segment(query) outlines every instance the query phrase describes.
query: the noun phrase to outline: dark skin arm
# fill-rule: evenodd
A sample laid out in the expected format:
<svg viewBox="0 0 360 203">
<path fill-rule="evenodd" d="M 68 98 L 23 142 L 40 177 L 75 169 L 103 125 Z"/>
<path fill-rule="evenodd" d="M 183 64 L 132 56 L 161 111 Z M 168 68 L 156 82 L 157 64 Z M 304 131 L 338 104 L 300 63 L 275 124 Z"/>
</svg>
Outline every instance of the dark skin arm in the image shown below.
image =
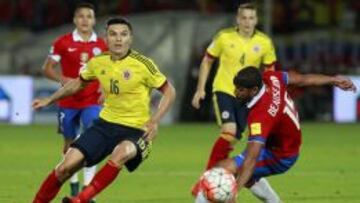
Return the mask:
<svg viewBox="0 0 360 203">
<path fill-rule="evenodd" d="M 356 91 L 356 87 L 350 79 L 346 77 L 342 76 L 328 76 L 320 74 L 302 74 L 292 71 L 288 73 L 288 81 L 289 85 L 302 86 L 314 86 L 329 85 L 333 85 L 343 90 L 348 91 Z"/>
<path fill-rule="evenodd" d="M 255 169 L 256 164 L 257 162 L 257 158 L 259 157 L 261 150 L 262 149 L 264 145 L 262 143 L 256 142 L 248 142 L 246 150 L 247 153 L 242 167 L 241 168 L 238 172 L 237 182 L 238 188 L 238 190 L 242 189 L 250 179 Z"/>
</svg>

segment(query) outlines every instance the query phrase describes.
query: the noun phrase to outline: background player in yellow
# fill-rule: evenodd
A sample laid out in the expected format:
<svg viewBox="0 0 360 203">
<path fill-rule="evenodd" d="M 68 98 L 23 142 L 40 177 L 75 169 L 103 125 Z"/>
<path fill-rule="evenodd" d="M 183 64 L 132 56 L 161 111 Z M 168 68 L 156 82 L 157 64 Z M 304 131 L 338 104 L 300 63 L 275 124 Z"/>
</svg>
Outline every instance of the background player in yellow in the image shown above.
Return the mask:
<svg viewBox="0 0 360 203">
<path fill-rule="evenodd" d="M 206 83 L 211 68 L 215 60 L 219 60 L 219 64 L 213 84 L 213 99 L 215 112 L 218 123 L 221 127 L 220 135 L 213 147 L 207 164 L 206 169 L 212 168 L 218 162 L 228 157 L 233 148 L 232 145 L 239 139 L 246 126 L 247 108 L 236 101 L 234 94 L 235 88 L 232 81 L 238 71 L 247 66 L 262 68 L 266 70 L 275 70 L 276 56 L 272 40 L 265 34 L 255 29 L 258 22 L 257 14 L 257 10 L 254 4 L 249 3 L 239 5 L 236 17 L 237 26 L 221 30 L 217 33 L 212 42 L 207 49 L 200 66 L 200 71 L 198 81 L 197 88 L 192 100 L 192 104 L 195 108 L 199 109 L 201 105 L 200 101 L 206 97 L 205 88 Z M 277 199 L 277 196 L 265 179 L 264 181 L 259 182 L 261 185 L 261 191 L 251 190 L 255 195 L 261 199 L 269 199 L 267 198 Z M 192 193 L 195 197 L 199 190 L 198 182 L 192 189 Z M 264 190 L 270 191 L 265 196 L 260 193 Z"/>
<path fill-rule="evenodd" d="M 155 137 L 160 120 L 169 109 L 175 98 L 175 91 L 173 87 L 150 59 L 130 49 L 133 37 L 131 24 L 123 18 L 112 18 L 107 22 L 106 39 L 110 52 L 98 56 L 91 59 L 81 72 L 79 78 L 69 82 L 50 97 L 41 99 L 36 99 L 33 103 L 33 108 L 37 109 L 51 104 L 59 99 L 75 93 L 85 87 L 89 81 L 97 79 L 104 90 L 105 96 L 104 106 L 97 121 L 80 136 L 70 147 L 63 160 L 55 168 L 45 180 L 34 198 L 33 203 L 46 203 L 52 201 L 65 181 L 74 173 L 84 166 L 91 166 L 98 163 L 110 154 L 110 157 L 106 164 L 99 170 L 89 185 L 75 197 L 71 198 L 65 197 L 62 202 L 70 202 L 83 203 L 87 202 L 114 181 L 124 164 L 130 172 L 134 171 L 149 154 L 151 142 Z M 163 95 L 157 111 L 150 115 L 150 94 L 151 89 L 158 89 Z"/>
</svg>

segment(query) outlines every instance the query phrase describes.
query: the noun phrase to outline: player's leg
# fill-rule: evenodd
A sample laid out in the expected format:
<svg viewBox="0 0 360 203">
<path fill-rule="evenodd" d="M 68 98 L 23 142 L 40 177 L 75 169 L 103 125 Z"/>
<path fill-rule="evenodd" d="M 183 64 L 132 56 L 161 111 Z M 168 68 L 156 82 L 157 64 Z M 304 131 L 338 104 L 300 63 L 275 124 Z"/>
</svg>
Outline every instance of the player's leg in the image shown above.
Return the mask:
<svg viewBox="0 0 360 203">
<path fill-rule="evenodd" d="M 78 134 L 79 130 L 80 122 L 80 110 L 76 109 L 68 108 L 59 108 L 58 117 L 59 128 L 59 132 L 63 135 L 64 144 L 63 145 L 63 154 L 65 154 L 69 148 L 71 144 L 75 139 Z M 79 174 L 75 173 L 72 176 L 69 181 L 70 183 L 70 190 L 71 196 L 75 196 L 79 191 L 79 187 L 80 189 L 78 175 Z"/>
<path fill-rule="evenodd" d="M 237 110 L 236 102 L 235 98 L 230 95 L 220 92 L 215 92 L 213 96 L 213 103 L 217 122 L 221 127 L 220 134 L 215 142 L 213 146 L 207 163 L 206 170 L 210 169 L 220 161 L 226 159 L 229 155 L 233 149 L 233 146 L 240 137 L 241 133 L 238 129 L 238 125 L 236 119 L 238 113 L 236 112 Z M 194 197 L 196 197 L 199 190 L 199 180 L 192 188 L 191 192 Z"/>
<path fill-rule="evenodd" d="M 92 106 L 82 109 L 81 114 L 81 121 L 84 129 L 85 129 L 89 128 L 98 117 L 101 110 L 101 106 L 97 105 L 93 105 L 95 106 Z M 90 184 L 91 181 L 95 175 L 96 171 L 96 165 L 95 165 L 91 167 L 85 167 L 83 173 L 84 171 L 84 179 L 83 188 Z M 96 201 L 92 200 L 91 203 L 93 203 Z"/>
<path fill-rule="evenodd" d="M 221 127 L 220 135 L 213 145 L 207 165 L 206 169 L 210 169 L 218 162 L 228 157 L 230 153 L 233 149 L 233 145 L 237 140 L 236 136 L 237 132 L 236 113 L 235 98 L 230 95 L 220 92 L 215 92 L 213 98 L 214 109 L 218 123 Z"/>
<path fill-rule="evenodd" d="M 96 120 L 93 125 L 86 129 L 85 133 L 78 138 L 71 146 L 80 150 L 84 154 L 85 158 L 85 166 L 91 166 L 95 165 L 101 161 L 112 152 L 117 142 L 115 140 L 113 145 L 113 139 L 112 139 L 114 132 L 119 131 L 115 128 L 113 128 L 113 124 L 108 123 L 102 120 Z M 62 202 L 73 202 L 80 201 L 78 196 L 88 188 L 91 184 L 82 191 L 75 197 L 71 198 L 65 197 Z M 111 170 L 105 170 L 104 173 L 110 176 L 113 174 Z M 83 201 L 88 203 L 89 200 Z M 91 181 L 93 182 L 95 178 Z"/>
<path fill-rule="evenodd" d="M 252 179 L 248 182 L 246 186 L 256 197 L 264 202 L 269 203 L 279 203 L 281 202 L 280 198 L 265 178 L 265 177 L 278 174 L 281 174 L 285 172 L 293 166 L 297 159 L 297 156 L 286 158 L 282 158 L 280 159 L 274 156 L 272 152 L 264 148 L 261 152 L 253 174 Z M 233 158 L 236 164 L 238 169 L 241 168 L 246 155 L 243 153 Z"/>
<path fill-rule="evenodd" d="M 51 201 L 56 195 L 59 191 L 62 185 L 66 180 L 70 178 L 73 173 L 74 173 L 82 167 L 84 163 L 84 155 L 78 150 L 74 148 L 70 148 L 59 165 L 49 174 L 42 184 L 33 201 L 33 203 L 47 203 Z"/>
<path fill-rule="evenodd" d="M 104 189 L 113 182 L 124 165 L 126 165 L 129 172 L 133 172 L 148 155 L 150 151 L 150 146 L 142 137 L 144 132 L 136 129 L 131 129 L 126 127 L 121 129 L 120 133 L 125 133 L 126 137 L 121 138 L 120 142 L 114 147 L 108 162 L 99 170 L 93 179 L 88 187 L 79 194 L 75 200 L 77 199 L 83 202 L 86 202 L 102 191 Z"/>
</svg>

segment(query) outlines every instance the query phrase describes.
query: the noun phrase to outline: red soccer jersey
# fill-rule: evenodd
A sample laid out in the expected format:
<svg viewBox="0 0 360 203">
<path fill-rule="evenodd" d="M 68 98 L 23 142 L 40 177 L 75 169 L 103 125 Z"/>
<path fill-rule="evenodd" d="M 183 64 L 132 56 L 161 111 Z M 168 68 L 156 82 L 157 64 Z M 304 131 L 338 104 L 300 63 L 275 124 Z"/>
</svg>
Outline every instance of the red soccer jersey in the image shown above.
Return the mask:
<svg viewBox="0 0 360 203">
<path fill-rule="evenodd" d="M 60 62 L 62 74 L 66 77 L 72 78 L 76 78 L 79 76 L 80 68 L 92 57 L 97 55 L 108 49 L 107 48 L 105 42 L 94 33 L 93 33 L 88 42 L 84 42 L 76 30 L 74 32 L 66 34 L 60 37 L 56 40 L 51 48 L 49 57 L 55 61 Z M 58 104 L 60 107 L 69 108 L 83 108 L 89 106 L 98 104 L 98 99 L 100 95 L 99 90 L 99 85 L 98 81 L 93 81 L 85 88 L 79 92 L 74 95 L 65 98 L 59 101 Z"/>
<path fill-rule="evenodd" d="M 301 132 L 298 113 L 292 100 L 287 92 L 287 73 L 276 71 L 277 72 L 268 71 L 263 74 L 264 85 L 257 96 L 256 96 L 248 103 L 248 107 L 251 108 L 248 118 L 248 123 L 250 131 L 249 137 L 249 141 L 255 141 L 264 143 L 266 148 L 272 151 L 278 158 L 298 155 L 301 143 Z"/>
</svg>

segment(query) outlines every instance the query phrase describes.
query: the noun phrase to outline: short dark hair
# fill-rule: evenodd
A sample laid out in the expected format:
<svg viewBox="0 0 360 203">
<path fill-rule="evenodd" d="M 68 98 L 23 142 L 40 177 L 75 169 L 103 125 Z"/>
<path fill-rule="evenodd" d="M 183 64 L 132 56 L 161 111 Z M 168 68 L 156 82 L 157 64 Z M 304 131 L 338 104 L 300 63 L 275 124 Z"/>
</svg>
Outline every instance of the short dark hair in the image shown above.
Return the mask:
<svg viewBox="0 0 360 203">
<path fill-rule="evenodd" d="M 119 17 L 113 17 L 109 19 L 108 19 L 106 23 L 106 28 L 107 30 L 109 26 L 115 24 L 122 24 L 127 25 L 127 26 L 132 33 L 132 26 L 130 22 L 125 18 Z"/>
<path fill-rule="evenodd" d="M 75 8 L 74 11 L 75 14 L 79 9 L 86 8 L 93 10 L 95 13 L 95 6 L 93 4 L 86 2 L 80 2 L 82 3 L 78 3 Z"/>
<path fill-rule="evenodd" d="M 262 86 L 263 85 L 261 72 L 260 71 L 258 68 L 252 66 L 248 66 L 241 70 L 237 73 L 233 80 L 233 84 L 238 88 L 239 87 L 250 88 L 257 87 L 260 89 Z"/>
<path fill-rule="evenodd" d="M 257 7 L 255 3 L 251 2 L 245 2 L 247 3 L 243 3 L 238 6 L 238 10 L 242 9 L 246 9 L 255 10 L 256 12 L 257 8 Z"/>
</svg>

